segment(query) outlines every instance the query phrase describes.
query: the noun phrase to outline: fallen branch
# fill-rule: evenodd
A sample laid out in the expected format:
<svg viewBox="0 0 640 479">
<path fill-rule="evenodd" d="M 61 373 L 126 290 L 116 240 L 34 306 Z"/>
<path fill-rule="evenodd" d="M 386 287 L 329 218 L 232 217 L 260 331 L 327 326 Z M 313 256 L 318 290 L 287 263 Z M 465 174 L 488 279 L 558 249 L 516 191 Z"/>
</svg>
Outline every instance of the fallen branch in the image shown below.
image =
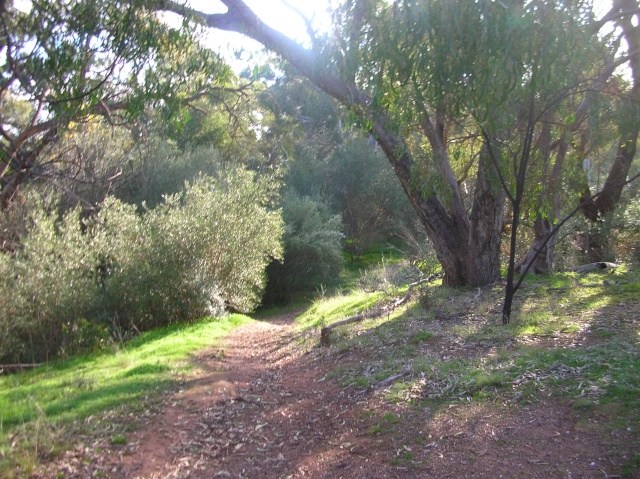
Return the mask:
<svg viewBox="0 0 640 479">
<path fill-rule="evenodd" d="M 582 265 L 577 267 L 568 269 L 569 272 L 584 273 L 597 270 L 614 269 L 619 267 L 620 265 L 614 263 L 606 262 L 596 262 L 588 264 Z"/>
<path fill-rule="evenodd" d="M 366 313 L 362 313 L 352 317 L 336 322 L 324 327 L 320 331 L 320 344 L 326 346 L 330 344 L 331 331 L 340 326 L 389 314 L 398 307 L 406 303 L 409 299 L 414 288 L 434 280 L 441 277 L 441 272 L 437 274 L 433 274 L 425 278 L 410 284 L 404 297 L 395 301 L 394 303 L 374 309 Z"/>
<path fill-rule="evenodd" d="M 396 374 L 389 377 L 379 382 L 372 387 L 376 388 L 380 388 L 385 387 L 391 384 L 396 380 L 404 376 L 407 373 L 399 373 L 401 374 Z"/>
</svg>

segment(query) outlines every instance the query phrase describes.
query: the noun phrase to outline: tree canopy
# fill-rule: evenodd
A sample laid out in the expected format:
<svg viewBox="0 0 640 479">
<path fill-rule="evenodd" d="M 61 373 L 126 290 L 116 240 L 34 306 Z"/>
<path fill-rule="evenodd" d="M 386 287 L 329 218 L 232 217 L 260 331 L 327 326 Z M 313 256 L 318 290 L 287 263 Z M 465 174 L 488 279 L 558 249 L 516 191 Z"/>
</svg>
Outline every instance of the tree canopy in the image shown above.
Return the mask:
<svg viewBox="0 0 640 479">
<path fill-rule="evenodd" d="M 589 1 L 555 2 L 542 1 L 473 2 L 348 0 L 336 13 L 335 35 L 306 49 L 265 24 L 240 0 L 222 0 L 228 11 L 221 14 L 204 14 L 172 1 L 155 2 L 156 8 L 170 10 L 209 27 L 244 33 L 282 56 L 319 87 L 350 110 L 364 128 L 374 136 L 387 157 L 430 238 L 445 273 L 445 282 L 450 285 L 483 285 L 497 280 L 500 273 L 500 234 L 503 226 L 504 194 L 517 204 L 521 203 L 528 165 L 542 160 L 545 148 L 537 148 L 539 137 L 547 134 L 544 125 L 557 125 L 550 137 L 555 150 L 578 145 L 565 134 L 574 132 L 578 110 L 568 111 L 570 97 L 588 98 L 588 92 L 603 91 L 614 70 L 610 67 L 638 57 L 634 49 L 629 57 L 620 52 L 620 34 L 599 37 L 597 33 L 608 20 L 626 25 L 621 34 L 630 38 L 637 34 L 631 18 L 639 12 L 636 1 L 618 1 L 604 19 L 595 19 Z M 637 135 L 631 127 L 630 136 L 620 144 L 635 144 Z M 621 88 L 616 94 L 626 96 L 633 88 Z M 574 108 L 582 103 L 574 100 Z"/>
<path fill-rule="evenodd" d="M 148 107 L 154 105 L 164 111 L 166 120 L 178 128 L 188 117 L 185 108 L 188 103 L 206 94 L 225 88 L 232 80 L 231 70 L 216 54 L 199 43 L 199 30 L 186 23 L 178 28 L 167 26 L 144 2 L 96 1 L 51 2 L 44 0 L 34 0 L 26 10 L 19 9 L 11 2 L 1 2 L 0 9 L 1 48 L 4 58 L 0 73 L 0 200 L 5 208 L 24 180 L 41 175 L 43 166 L 37 159 L 47 148 L 61 138 L 63 131 L 74 124 L 89 122 L 98 117 L 104 117 L 109 123 L 133 127 L 134 120 L 139 119 Z M 132 135 L 138 136 L 143 132 L 135 130 Z"/>
<path fill-rule="evenodd" d="M 501 239 L 505 218 L 515 225 L 525 211 L 541 225 L 555 221 L 565 197 L 573 198 L 567 178 L 580 170 L 575 167 L 603 148 L 596 132 L 605 121 L 617 125 L 619 146 L 604 193 L 583 211 L 596 221 L 618 201 L 620 189 L 613 187 L 626 177 L 635 154 L 638 132 L 637 98 L 638 85 L 638 1 L 618 0 L 605 18 L 595 19 L 590 0 L 564 2 L 532 1 L 346 0 L 334 14 L 334 34 L 316 38 L 307 49 L 264 23 L 242 0 L 223 0 L 227 13 L 203 14 L 178 1 L 158 0 L 84 2 L 80 0 L 59 5 L 36 1 L 26 13 L 5 2 L 2 12 L 6 58 L 1 84 L 3 166 L 0 170 L 3 198 L 11 198 L 17 186 L 36 170 L 34 159 L 65 126 L 101 115 L 109 121 L 127 123 L 151 104 L 178 128 L 197 126 L 183 106 L 197 102 L 210 91 L 228 90 L 235 80 L 227 65 L 199 42 L 199 34 L 210 28 L 239 32 L 258 41 L 276 53 L 344 107 L 365 132 L 373 136 L 389 162 L 432 243 L 449 285 L 485 285 L 500 278 Z M 184 19 L 179 29 L 163 24 L 156 12 L 174 12 Z M 626 64 L 631 72 L 631 83 L 615 73 L 616 67 Z M 606 23 L 619 27 L 607 34 L 599 33 Z M 621 48 L 623 38 L 630 49 Z"/>
</svg>

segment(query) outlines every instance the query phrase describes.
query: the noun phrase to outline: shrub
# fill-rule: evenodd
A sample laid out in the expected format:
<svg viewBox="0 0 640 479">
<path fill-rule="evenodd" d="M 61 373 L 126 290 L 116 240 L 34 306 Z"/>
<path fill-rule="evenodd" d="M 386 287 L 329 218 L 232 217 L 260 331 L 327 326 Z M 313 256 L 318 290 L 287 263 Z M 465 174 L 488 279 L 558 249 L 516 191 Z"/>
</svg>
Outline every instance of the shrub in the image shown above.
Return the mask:
<svg viewBox="0 0 640 479">
<path fill-rule="evenodd" d="M 71 351 L 75 349 L 75 335 L 79 321 L 88 317 L 92 312 L 97 289 L 95 282 L 95 258 L 81 229 L 80 210 L 76 208 L 60 219 L 39 202 L 27 222 L 31 224 L 28 234 L 14 254 L 0 254 L 0 359 L 5 360 L 40 362 L 48 359 L 62 351 Z"/>
<path fill-rule="evenodd" d="M 347 249 L 353 259 L 359 258 L 377 243 L 395 241 L 402 226 L 411 223 L 416 216 L 393 170 L 384 156 L 370 140 L 360 139 L 346 143 L 345 148 L 336 150 L 330 160 L 330 168 L 327 174 L 329 184 L 333 192 L 335 205 L 342 216 L 349 242 Z"/>
<path fill-rule="evenodd" d="M 301 197 L 290 191 L 284 197 L 282 201 L 283 218 L 285 223 L 285 232 L 283 237 L 284 249 L 284 262 L 274 261 L 267 268 L 269 280 L 264 302 L 268 304 L 287 302 L 290 298 L 292 293 L 309 289 L 324 284 L 330 284 L 336 281 L 344 264 L 342 252 L 342 225 L 340 216 L 332 214 L 326 204 L 319 200 L 308 197 Z"/>
<path fill-rule="evenodd" d="M 134 208 L 111 198 L 93 222 L 95 248 L 103 262 L 102 288 L 105 303 L 102 309 L 114 327 L 126 330 L 135 329 L 144 330 L 175 322 L 188 321 L 208 315 L 219 315 L 226 307 L 243 312 L 251 311 L 260 301 L 265 281 L 265 267 L 273 259 L 281 256 L 282 221 L 279 212 L 268 208 L 271 185 L 266 178 L 257 179 L 248 171 L 238 170 L 215 178 L 202 176 L 179 193 L 166 197 L 165 202 L 141 217 L 137 216 Z"/>
<path fill-rule="evenodd" d="M 0 254 L 0 361 L 41 361 L 91 344 L 92 338 L 103 339 L 106 329 L 119 338 L 131 331 L 141 331 L 172 323 L 192 320 L 221 313 L 227 307 L 244 312 L 249 311 L 259 303 L 265 283 L 265 268 L 272 259 L 281 257 L 282 220 L 280 211 L 269 207 L 275 185 L 267 178 L 256 178 L 250 171 L 238 170 L 211 177 L 201 177 L 153 209 L 138 214 L 135 207 L 109 196 L 102 204 L 99 213 L 82 223 L 79 210 L 75 209 L 59 218 L 41 205 L 35 209 L 28 230 L 15 254 Z"/>
<path fill-rule="evenodd" d="M 223 175 L 216 180 L 209 178 L 201 178 L 188 188 L 184 194 L 175 196 L 167 200 L 167 207 L 179 212 L 166 222 L 160 220 L 167 230 L 165 234 L 178 234 L 185 255 L 198 260 L 194 268 L 194 280 L 200 283 L 205 291 L 217 291 L 228 306 L 241 312 L 251 311 L 261 300 L 266 280 L 265 268 L 274 259 L 282 258 L 282 247 L 280 242 L 284 229 L 281 211 L 268 208 L 276 185 L 269 177 L 254 178 L 254 174 L 244 170 L 238 170 L 233 173 Z"/>
</svg>

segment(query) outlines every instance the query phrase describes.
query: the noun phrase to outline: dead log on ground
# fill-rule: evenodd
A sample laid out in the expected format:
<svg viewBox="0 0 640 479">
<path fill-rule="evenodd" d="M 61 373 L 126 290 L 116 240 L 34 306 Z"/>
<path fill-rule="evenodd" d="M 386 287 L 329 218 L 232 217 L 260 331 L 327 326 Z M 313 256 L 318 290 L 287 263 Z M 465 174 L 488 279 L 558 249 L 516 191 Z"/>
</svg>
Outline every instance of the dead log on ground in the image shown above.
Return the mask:
<svg viewBox="0 0 640 479">
<path fill-rule="evenodd" d="M 348 324 L 389 314 L 398 307 L 406 303 L 409 299 L 414 288 L 434 280 L 441 277 L 441 272 L 437 274 L 433 274 L 425 278 L 410 284 L 404 297 L 392 303 L 352 317 L 336 322 L 324 327 L 320 331 L 320 344 L 326 346 L 330 344 L 331 338 L 330 340 L 331 332 L 336 328 Z"/>
<path fill-rule="evenodd" d="M 568 272 L 585 273 L 598 270 L 614 269 L 619 267 L 621 265 L 617 264 L 608 262 L 596 262 L 588 264 L 583 265 L 573 268 L 567 269 Z"/>
</svg>

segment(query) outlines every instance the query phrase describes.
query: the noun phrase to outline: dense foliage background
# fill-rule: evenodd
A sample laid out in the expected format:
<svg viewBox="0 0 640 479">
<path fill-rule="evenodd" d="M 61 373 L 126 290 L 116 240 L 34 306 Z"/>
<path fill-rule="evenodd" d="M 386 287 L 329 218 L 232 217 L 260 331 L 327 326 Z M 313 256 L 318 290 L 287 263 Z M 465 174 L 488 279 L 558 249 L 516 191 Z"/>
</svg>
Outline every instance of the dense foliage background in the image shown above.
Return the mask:
<svg viewBox="0 0 640 479">
<path fill-rule="evenodd" d="M 423 273 L 444 272 L 444 283 L 451 286 L 485 286 L 526 268 L 542 274 L 596 260 L 633 261 L 637 258 L 637 186 L 620 186 L 638 172 L 635 157 L 639 131 L 640 39 L 637 1 L 616 2 L 605 18 L 596 19 L 592 2 L 443 1 L 401 2 L 346 0 L 334 13 L 334 31 L 316 38 L 309 49 L 260 32 L 260 20 L 241 8 L 216 17 L 192 11 L 172 2 L 73 1 L 62 4 L 34 1 L 28 6 L 1 2 L 0 146 L 0 362 L 38 362 L 126 337 L 156 326 L 293 301 L 336 284 L 371 252 L 392 251 Z M 239 75 L 206 44 L 205 32 L 223 20 L 233 20 L 236 29 L 263 42 L 280 56 L 260 55 Z M 571 212 L 577 212 L 548 243 L 552 229 Z M 168 10 L 182 17 L 181 23 L 169 22 L 158 12 Z M 600 196 L 575 208 L 595 192 Z"/>
<path fill-rule="evenodd" d="M 168 196 L 153 209 L 137 212 L 135 206 L 110 196 L 100 203 L 96 214 L 81 221 L 81 210 L 78 206 L 60 215 L 41 199 L 32 198 L 26 230 L 16 252 L 0 255 L 0 281 L 3 299 L 0 304 L 0 351 L 4 362 L 37 362 L 47 360 L 58 354 L 75 352 L 113 338 L 121 340 L 128 335 L 168 324 L 222 314 L 228 307 L 240 311 L 251 311 L 260 302 L 265 280 L 264 269 L 269 262 L 281 256 L 280 238 L 283 227 L 280 211 L 270 206 L 271 186 L 266 178 L 257 180 L 252 172 L 239 168 L 213 177 L 203 176 L 185 185 L 181 192 Z"/>
</svg>

